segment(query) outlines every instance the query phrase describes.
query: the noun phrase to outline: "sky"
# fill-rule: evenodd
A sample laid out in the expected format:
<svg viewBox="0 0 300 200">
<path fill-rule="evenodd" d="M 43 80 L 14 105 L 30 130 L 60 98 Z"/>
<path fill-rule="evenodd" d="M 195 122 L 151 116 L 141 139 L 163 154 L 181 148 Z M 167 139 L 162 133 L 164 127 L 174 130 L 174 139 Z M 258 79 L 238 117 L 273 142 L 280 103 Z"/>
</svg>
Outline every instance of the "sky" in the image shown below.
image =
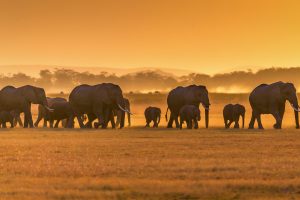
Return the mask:
<svg viewBox="0 0 300 200">
<path fill-rule="evenodd" d="M 184 69 L 208 74 L 221 73 L 239 69 L 255 69 L 275 66 L 288 67 L 300 66 L 300 1 L 282 0 L 122 0 L 0 0 L 0 60 L 1 72 L 10 71 L 5 65 L 46 65 L 117 68 L 124 70 L 130 68 L 147 67 L 178 69 Z"/>
</svg>

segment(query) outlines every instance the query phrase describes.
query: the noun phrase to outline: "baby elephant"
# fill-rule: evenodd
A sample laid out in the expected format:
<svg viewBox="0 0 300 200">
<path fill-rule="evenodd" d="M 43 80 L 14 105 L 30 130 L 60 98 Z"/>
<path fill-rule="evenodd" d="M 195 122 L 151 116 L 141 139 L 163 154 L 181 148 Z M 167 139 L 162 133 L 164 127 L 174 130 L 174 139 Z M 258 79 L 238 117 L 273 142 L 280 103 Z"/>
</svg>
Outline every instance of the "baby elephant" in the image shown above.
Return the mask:
<svg viewBox="0 0 300 200">
<path fill-rule="evenodd" d="M 242 117 L 243 122 L 242 126 L 244 129 L 245 111 L 245 107 L 242 105 L 238 104 L 232 105 L 234 104 L 229 104 L 225 106 L 223 110 L 223 114 L 224 120 L 225 128 L 229 128 L 233 121 L 234 122 L 235 122 L 234 128 L 239 128 L 239 119 L 241 115 Z"/>
<path fill-rule="evenodd" d="M 198 129 L 198 121 L 202 120 L 201 119 L 200 111 L 199 108 L 193 105 L 186 105 L 181 108 L 179 113 L 180 119 L 180 129 L 182 129 L 182 125 L 185 121 L 188 129 L 192 129 L 193 124 L 194 122 L 194 128 L 197 129 Z"/>
<path fill-rule="evenodd" d="M 144 113 L 146 120 L 146 127 L 150 127 L 150 124 L 153 120 L 154 124 L 153 127 L 158 127 L 159 122 L 160 124 L 161 114 L 161 109 L 156 107 L 151 107 L 151 106 L 147 108 L 146 109 Z"/>
<path fill-rule="evenodd" d="M 0 127 L 5 128 L 7 128 L 6 123 L 9 122 L 11 126 L 12 129 L 14 126 L 14 117 L 13 112 L 5 111 L 1 111 L 0 114 Z"/>
</svg>

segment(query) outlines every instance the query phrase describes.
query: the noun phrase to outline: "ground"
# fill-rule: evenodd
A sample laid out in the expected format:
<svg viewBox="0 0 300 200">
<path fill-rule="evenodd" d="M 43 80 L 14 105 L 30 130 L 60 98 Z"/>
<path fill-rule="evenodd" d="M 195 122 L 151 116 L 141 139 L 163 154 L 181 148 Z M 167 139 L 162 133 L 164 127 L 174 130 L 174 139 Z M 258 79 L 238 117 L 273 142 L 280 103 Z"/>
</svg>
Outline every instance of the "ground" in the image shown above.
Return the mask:
<svg viewBox="0 0 300 200">
<path fill-rule="evenodd" d="M 84 199 L 205 199 L 300 199 L 300 131 L 293 128 L 288 128 L 281 130 L 226 130 L 219 128 L 193 130 L 147 129 L 140 127 L 134 127 L 121 130 L 95 130 L 85 131 L 77 130 L 20 129 L 0 131 L 0 199 L 53 199 L 57 200 Z"/>
</svg>

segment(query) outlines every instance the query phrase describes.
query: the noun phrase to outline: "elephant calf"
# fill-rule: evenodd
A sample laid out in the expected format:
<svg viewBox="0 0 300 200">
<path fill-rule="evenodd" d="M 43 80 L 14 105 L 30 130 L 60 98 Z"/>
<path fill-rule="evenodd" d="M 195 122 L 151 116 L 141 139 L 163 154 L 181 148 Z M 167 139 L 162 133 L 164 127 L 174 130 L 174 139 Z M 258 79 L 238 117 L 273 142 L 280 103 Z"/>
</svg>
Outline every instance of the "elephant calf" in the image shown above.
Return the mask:
<svg viewBox="0 0 300 200">
<path fill-rule="evenodd" d="M 45 118 L 45 120 L 49 121 L 50 123 L 50 127 L 53 128 L 53 125 L 54 121 L 56 120 L 55 126 L 54 127 L 57 128 L 58 128 L 58 125 L 61 120 L 65 120 L 69 119 L 70 115 L 71 117 L 73 113 L 73 111 L 69 102 L 65 102 L 61 101 L 63 102 L 57 102 L 53 103 L 51 107 L 54 111 L 52 112 L 47 111 Z"/>
<path fill-rule="evenodd" d="M 11 129 L 12 128 L 14 127 L 14 116 L 12 112 L 6 111 L 1 111 L 0 114 L 0 127 L 5 128 L 7 128 L 6 124 L 8 121 L 11 125 Z"/>
<path fill-rule="evenodd" d="M 150 124 L 153 120 L 154 124 L 153 127 L 158 127 L 159 123 L 160 123 L 161 115 L 161 109 L 156 107 L 151 107 L 151 106 L 147 108 L 146 109 L 144 113 L 146 120 L 146 127 L 150 127 Z"/>
<path fill-rule="evenodd" d="M 192 129 L 193 124 L 194 122 L 194 128 L 197 129 L 198 129 L 198 121 L 202 120 L 201 119 L 201 116 L 199 108 L 193 105 L 186 105 L 182 107 L 179 112 L 180 122 L 180 129 L 182 129 L 182 126 L 185 121 L 188 129 Z"/>
<path fill-rule="evenodd" d="M 239 119 L 241 115 L 242 117 L 242 121 L 243 119 L 242 126 L 244 129 L 245 111 L 245 107 L 242 105 L 238 104 L 232 105 L 234 104 L 229 104 L 225 106 L 223 110 L 223 116 L 224 120 L 225 128 L 229 128 L 233 121 L 234 122 L 235 122 L 234 128 L 239 128 Z"/>
</svg>

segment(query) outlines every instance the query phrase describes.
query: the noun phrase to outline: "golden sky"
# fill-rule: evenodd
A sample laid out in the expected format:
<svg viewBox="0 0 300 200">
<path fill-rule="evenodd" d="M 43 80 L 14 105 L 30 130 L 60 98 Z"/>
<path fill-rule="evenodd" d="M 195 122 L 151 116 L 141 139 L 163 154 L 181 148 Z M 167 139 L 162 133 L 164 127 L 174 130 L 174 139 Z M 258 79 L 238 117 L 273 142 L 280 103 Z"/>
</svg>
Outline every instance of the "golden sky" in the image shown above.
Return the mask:
<svg viewBox="0 0 300 200">
<path fill-rule="evenodd" d="M 71 66 L 93 66 L 119 68 L 156 67 L 186 69 L 206 73 L 212 73 L 229 71 L 233 69 L 244 69 L 258 67 L 284 66 L 300 66 L 300 1 L 284 0 L 154 0 L 0 0 L 0 65 L 9 65 L 14 64 L 33 65 L 37 64 Z"/>
</svg>

